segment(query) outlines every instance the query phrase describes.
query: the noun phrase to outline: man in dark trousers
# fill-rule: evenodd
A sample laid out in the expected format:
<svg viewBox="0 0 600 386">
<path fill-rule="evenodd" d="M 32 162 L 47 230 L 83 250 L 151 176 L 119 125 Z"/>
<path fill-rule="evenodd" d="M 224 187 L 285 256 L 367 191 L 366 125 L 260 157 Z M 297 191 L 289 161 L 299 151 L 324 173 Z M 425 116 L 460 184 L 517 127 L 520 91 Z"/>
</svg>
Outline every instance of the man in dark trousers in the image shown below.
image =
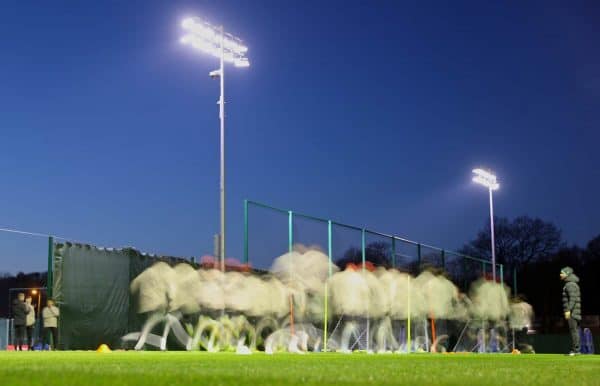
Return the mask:
<svg viewBox="0 0 600 386">
<path fill-rule="evenodd" d="M 560 273 L 560 277 L 565 283 L 562 294 L 564 316 L 568 323 L 572 342 L 572 347 L 569 355 L 572 356 L 580 354 L 580 342 L 579 327 L 581 320 L 581 295 L 578 283 L 580 279 L 574 274 L 573 269 L 569 267 L 564 267 Z"/>
<path fill-rule="evenodd" d="M 15 339 L 15 347 L 17 351 L 21 351 L 26 339 L 26 319 L 29 309 L 25 302 L 25 293 L 19 293 L 17 297 L 14 301 L 12 310 L 13 314 L 13 318 Z"/>
</svg>

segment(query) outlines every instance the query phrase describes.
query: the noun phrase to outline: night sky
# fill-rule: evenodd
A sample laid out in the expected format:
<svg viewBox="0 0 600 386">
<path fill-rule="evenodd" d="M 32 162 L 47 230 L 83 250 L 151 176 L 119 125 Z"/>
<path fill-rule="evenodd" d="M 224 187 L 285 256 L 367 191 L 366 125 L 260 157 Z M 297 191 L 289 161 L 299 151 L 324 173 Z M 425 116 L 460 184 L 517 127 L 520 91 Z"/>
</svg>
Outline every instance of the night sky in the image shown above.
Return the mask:
<svg viewBox="0 0 600 386">
<path fill-rule="evenodd" d="M 249 48 L 250 68 L 226 68 L 228 256 L 241 257 L 244 197 L 453 249 L 472 239 L 488 218 L 487 192 L 470 181 L 472 167 L 485 166 L 497 172 L 502 187 L 495 195 L 496 215 L 512 217 L 524 214 L 556 222 L 568 242 L 582 245 L 600 233 L 600 48 L 600 6 L 598 2 L 501 2 L 299 1 L 156 1 L 43 2 L 3 1 L 0 6 L 0 226 L 59 235 L 104 246 L 134 246 L 144 251 L 194 257 L 212 252 L 213 235 L 218 231 L 218 83 L 207 76 L 218 65 L 217 60 L 180 44 L 180 21 L 187 16 L 200 16 L 243 38 Z M 46 269 L 46 240 L 0 233 L 0 273 Z"/>
</svg>

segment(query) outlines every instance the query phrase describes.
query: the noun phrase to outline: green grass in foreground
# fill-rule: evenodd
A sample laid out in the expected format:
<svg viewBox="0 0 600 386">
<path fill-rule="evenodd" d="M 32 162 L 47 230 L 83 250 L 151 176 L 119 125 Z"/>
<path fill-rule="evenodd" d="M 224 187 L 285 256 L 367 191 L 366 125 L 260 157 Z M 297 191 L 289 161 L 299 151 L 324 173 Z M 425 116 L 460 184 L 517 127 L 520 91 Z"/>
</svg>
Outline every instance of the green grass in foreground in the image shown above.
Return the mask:
<svg viewBox="0 0 600 386">
<path fill-rule="evenodd" d="M 269 356 L 259 352 L 246 357 L 228 353 L 211 354 L 196 352 L 115 352 L 103 354 L 91 352 L 0 352 L 0 384 L 12 386 L 25 385 L 211 385 L 366 385 L 574 385 L 600 385 L 600 356 L 567 357 L 560 355 L 481 355 L 471 354 L 443 355 L 415 354 L 411 355 L 321 354 L 294 355 L 290 354 L 280 354 Z"/>
</svg>

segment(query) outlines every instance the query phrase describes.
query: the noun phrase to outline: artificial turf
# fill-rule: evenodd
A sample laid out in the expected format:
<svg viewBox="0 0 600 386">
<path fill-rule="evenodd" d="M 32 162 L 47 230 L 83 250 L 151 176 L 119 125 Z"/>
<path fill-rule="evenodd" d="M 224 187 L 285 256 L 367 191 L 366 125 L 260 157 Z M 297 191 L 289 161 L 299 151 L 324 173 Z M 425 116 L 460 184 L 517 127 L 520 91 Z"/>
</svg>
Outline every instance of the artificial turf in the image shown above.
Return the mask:
<svg viewBox="0 0 600 386">
<path fill-rule="evenodd" d="M 337 354 L 329 353 L 300 355 L 286 354 L 268 355 L 261 353 L 244 356 L 227 353 L 212 354 L 197 352 L 124 352 L 99 353 L 93 352 L 0 352 L 0 384 L 9 386 L 28 385 L 197 385 L 237 385 L 403 385 L 600 385 L 600 356 L 525 355 L 427 354 L 397 355 Z"/>
</svg>

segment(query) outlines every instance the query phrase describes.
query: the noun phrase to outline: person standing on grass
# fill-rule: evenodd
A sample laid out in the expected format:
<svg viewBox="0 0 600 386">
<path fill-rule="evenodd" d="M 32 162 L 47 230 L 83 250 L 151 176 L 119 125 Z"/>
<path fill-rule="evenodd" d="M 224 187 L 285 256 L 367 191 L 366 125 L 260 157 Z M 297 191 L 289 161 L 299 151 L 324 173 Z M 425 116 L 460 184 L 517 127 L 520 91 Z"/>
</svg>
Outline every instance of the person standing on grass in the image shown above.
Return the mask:
<svg viewBox="0 0 600 386">
<path fill-rule="evenodd" d="M 581 321 L 581 297 L 580 288 L 578 284 L 579 278 L 574 274 L 573 269 L 569 267 L 564 267 L 560 273 L 560 277 L 565 283 L 562 293 L 563 306 L 564 316 L 567 321 L 569 328 L 571 337 L 572 347 L 568 355 L 572 356 L 580 354 L 580 341 L 579 328 Z"/>
<path fill-rule="evenodd" d="M 47 305 L 42 312 L 44 337 L 43 342 L 48 344 L 50 348 L 56 350 L 58 343 L 58 318 L 60 314 L 59 310 L 54 304 L 53 299 L 47 299 Z M 50 342 L 48 339 L 49 334 L 53 335 L 52 336 L 52 344 L 50 347 Z"/>
<path fill-rule="evenodd" d="M 32 304 L 32 298 L 29 294 L 25 299 L 25 303 L 29 311 L 26 316 L 26 328 L 27 344 L 30 351 L 33 347 L 33 335 L 36 317 L 35 313 L 35 309 Z"/>
<path fill-rule="evenodd" d="M 26 337 L 26 319 L 29 309 L 25 302 L 25 293 L 19 293 L 13 303 L 13 317 L 15 340 L 15 346 L 17 351 L 21 351 L 25 341 Z"/>
</svg>

